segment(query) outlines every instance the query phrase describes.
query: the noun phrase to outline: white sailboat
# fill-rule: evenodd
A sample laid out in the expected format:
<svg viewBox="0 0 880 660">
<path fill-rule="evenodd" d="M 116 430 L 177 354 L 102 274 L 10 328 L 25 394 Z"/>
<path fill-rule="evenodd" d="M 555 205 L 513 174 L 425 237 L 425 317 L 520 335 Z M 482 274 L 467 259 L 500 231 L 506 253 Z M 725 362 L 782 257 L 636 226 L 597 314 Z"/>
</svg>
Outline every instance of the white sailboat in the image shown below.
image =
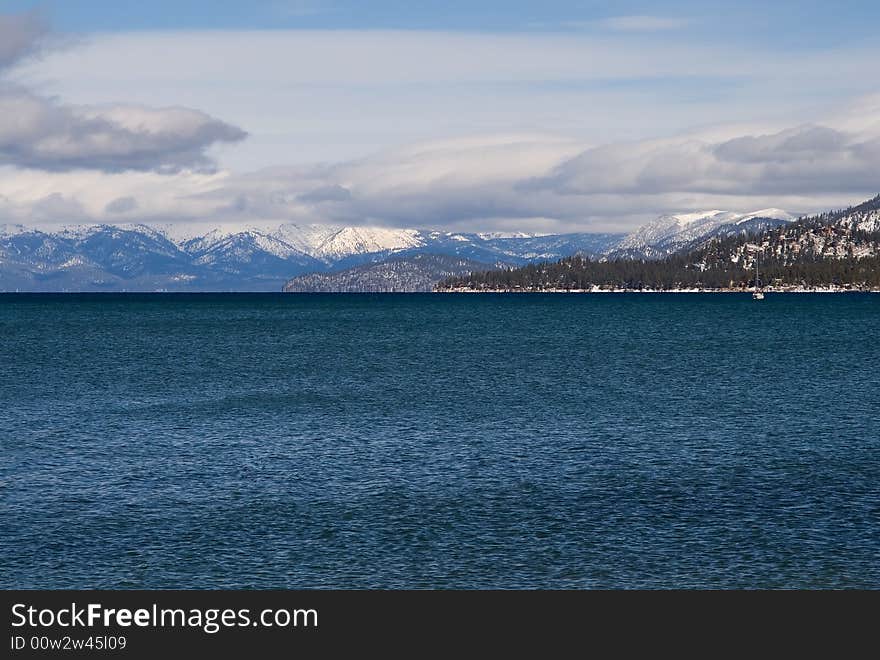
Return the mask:
<svg viewBox="0 0 880 660">
<path fill-rule="evenodd" d="M 759 282 L 758 263 L 759 259 L 760 251 L 756 251 L 755 260 L 755 287 L 752 296 L 754 300 L 763 300 L 765 297 L 763 290 L 763 288 L 759 286 Z"/>
</svg>

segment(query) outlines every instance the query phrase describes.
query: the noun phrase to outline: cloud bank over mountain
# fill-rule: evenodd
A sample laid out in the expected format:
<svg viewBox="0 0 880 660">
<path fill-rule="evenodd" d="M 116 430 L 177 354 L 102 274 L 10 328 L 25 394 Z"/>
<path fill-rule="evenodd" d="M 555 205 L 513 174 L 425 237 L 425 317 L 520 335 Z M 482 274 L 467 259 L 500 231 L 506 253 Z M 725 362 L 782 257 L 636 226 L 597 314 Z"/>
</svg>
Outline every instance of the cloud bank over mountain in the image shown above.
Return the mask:
<svg viewBox="0 0 880 660">
<path fill-rule="evenodd" d="M 603 34 L 530 35 L 388 31 L 258 31 L 131 33 L 92 36 L 62 50 L 46 51 L 53 35 L 35 15 L 0 17 L 0 106 L 0 221 L 36 225 L 100 222 L 192 223 L 239 225 L 279 222 L 436 228 L 463 231 L 625 231 L 659 215 L 718 208 L 742 211 L 771 207 L 806 212 L 845 205 L 874 195 L 880 186 L 880 96 L 867 73 L 877 46 L 855 43 L 798 53 L 737 52 L 727 45 L 688 39 L 644 37 L 645 32 L 679 35 L 691 22 L 634 15 Z M 228 167 L 243 150 L 258 167 Z M 826 91 L 821 104 L 815 100 L 818 88 Z"/>
<path fill-rule="evenodd" d="M 12 172 L 0 179 L 0 211 L 20 222 L 39 217 L 44 222 L 98 221 L 259 223 L 265 221 L 491 230 L 555 231 L 628 229 L 658 214 L 713 208 L 744 210 L 776 206 L 802 212 L 840 206 L 873 194 L 880 185 L 880 134 L 873 125 L 862 130 L 845 130 L 827 125 L 811 124 L 767 132 L 744 133 L 730 138 L 694 133 L 670 138 L 593 146 L 550 136 L 518 135 L 433 142 L 394 149 L 363 159 L 330 165 L 274 167 L 247 174 L 187 172 L 169 178 L 153 172 L 104 174 Z M 79 204 L 74 209 L 61 206 L 60 199 Z M 39 186 L 23 183 L 39 178 Z"/>
</svg>

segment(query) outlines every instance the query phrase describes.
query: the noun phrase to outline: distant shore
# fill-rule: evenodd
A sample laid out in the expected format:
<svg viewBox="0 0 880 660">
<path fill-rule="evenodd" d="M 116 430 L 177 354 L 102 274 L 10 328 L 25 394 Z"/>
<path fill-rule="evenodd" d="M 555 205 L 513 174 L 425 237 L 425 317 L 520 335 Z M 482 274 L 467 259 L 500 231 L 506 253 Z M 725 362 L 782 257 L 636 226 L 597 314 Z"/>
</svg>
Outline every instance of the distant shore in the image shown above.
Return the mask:
<svg viewBox="0 0 880 660">
<path fill-rule="evenodd" d="M 578 294 L 633 293 L 737 293 L 742 294 L 755 292 L 755 288 L 675 288 L 671 289 L 594 287 L 587 289 L 561 289 L 549 288 L 543 289 L 503 288 L 489 288 L 477 289 L 462 287 L 452 288 L 436 289 L 434 293 L 545 293 Z M 769 287 L 762 290 L 765 294 L 774 293 L 880 293 L 880 289 L 875 288 L 839 287 Z"/>
</svg>

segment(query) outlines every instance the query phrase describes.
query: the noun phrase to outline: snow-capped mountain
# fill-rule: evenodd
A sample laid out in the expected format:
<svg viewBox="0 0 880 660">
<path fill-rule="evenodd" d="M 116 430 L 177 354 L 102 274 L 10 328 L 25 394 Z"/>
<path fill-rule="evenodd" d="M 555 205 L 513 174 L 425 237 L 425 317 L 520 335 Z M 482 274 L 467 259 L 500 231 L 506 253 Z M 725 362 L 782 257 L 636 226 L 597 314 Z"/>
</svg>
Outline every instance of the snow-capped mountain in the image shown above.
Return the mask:
<svg viewBox="0 0 880 660">
<path fill-rule="evenodd" d="M 279 290 L 285 281 L 300 274 L 333 271 L 422 254 L 438 254 L 487 264 L 504 263 L 515 265 L 557 259 L 577 252 L 597 257 L 622 238 L 617 234 L 574 234 L 543 236 L 478 234 L 375 227 L 346 227 L 286 224 L 245 227 L 208 227 L 204 225 L 152 226 L 127 224 L 71 226 L 49 231 L 15 225 L 3 226 L 0 236 L 0 290 Z"/>
<path fill-rule="evenodd" d="M 313 252 L 316 257 L 329 261 L 337 261 L 350 255 L 398 251 L 410 248 L 422 247 L 425 243 L 421 232 L 411 229 L 391 229 L 367 227 L 344 227 L 317 246 Z"/>
<path fill-rule="evenodd" d="M 758 232 L 792 222 L 795 216 L 781 209 L 769 208 L 747 213 L 739 213 L 716 210 L 661 216 L 632 232 L 609 251 L 607 258 L 619 258 L 654 259 L 661 258 L 680 251 L 690 249 L 711 238 Z"/>
<path fill-rule="evenodd" d="M 275 237 L 256 231 L 249 231 L 226 235 L 214 233 L 185 242 L 181 247 L 192 259 L 193 265 L 218 273 L 223 273 L 230 277 L 242 277 L 246 279 L 266 279 L 274 282 L 278 278 L 288 277 L 291 271 L 318 270 L 323 268 L 324 264 L 287 243 Z"/>
<path fill-rule="evenodd" d="M 189 251 L 206 252 L 221 243 L 248 241 L 260 246 L 263 250 L 285 260 L 294 255 L 306 255 L 329 265 L 353 255 L 389 252 L 418 247 L 424 244 L 419 230 L 375 227 L 349 227 L 329 225 L 301 225 L 288 223 L 279 225 L 257 225 L 233 228 L 219 227 L 206 230 L 195 225 L 180 227 L 170 226 L 159 229 Z"/>
<path fill-rule="evenodd" d="M 583 233 L 541 235 L 497 232 L 473 233 L 401 228 L 285 224 L 245 226 L 169 225 L 91 225 L 42 230 L 16 225 L 0 225 L 0 290 L 279 290 L 284 282 L 303 274 L 332 272 L 425 254 L 441 255 L 484 264 L 504 263 L 514 266 L 551 261 L 577 254 L 595 258 L 659 258 L 679 251 L 695 249 L 710 239 L 756 233 L 790 223 L 794 216 L 780 209 L 764 209 L 746 214 L 716 210 L 662 216 L 627 235 Z M 876 211 L 863 210 L 850 221 L 868 228 L 880 225 Z"/>
<path fill-rule="evenodd" d="M 269 229 L 267 233 L 306 254 L 314 256 L 319 246 L 331 239 L 342 227 L 331 225 L 321 225 L 315 224 L 301 225 L 290 223 L 286 223 L 277 227 Z"/>
</svg>

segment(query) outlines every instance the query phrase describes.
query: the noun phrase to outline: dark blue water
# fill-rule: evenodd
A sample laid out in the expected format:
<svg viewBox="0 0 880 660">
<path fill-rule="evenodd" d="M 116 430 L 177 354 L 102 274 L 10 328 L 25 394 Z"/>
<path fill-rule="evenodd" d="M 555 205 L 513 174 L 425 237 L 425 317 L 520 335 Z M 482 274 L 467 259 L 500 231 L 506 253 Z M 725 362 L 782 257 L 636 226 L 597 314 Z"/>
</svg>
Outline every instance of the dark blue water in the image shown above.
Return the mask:
<svg viewBox="0 0 880 660">
<path fill-rule="evenodd" d="M 224 295 L 0 295 L 0 512 L 0 587 L 226 588 L 231 587 L 880 587 L 880 295 L 771 295 L 761 303 L 740 295 Z"/>
</svg>

